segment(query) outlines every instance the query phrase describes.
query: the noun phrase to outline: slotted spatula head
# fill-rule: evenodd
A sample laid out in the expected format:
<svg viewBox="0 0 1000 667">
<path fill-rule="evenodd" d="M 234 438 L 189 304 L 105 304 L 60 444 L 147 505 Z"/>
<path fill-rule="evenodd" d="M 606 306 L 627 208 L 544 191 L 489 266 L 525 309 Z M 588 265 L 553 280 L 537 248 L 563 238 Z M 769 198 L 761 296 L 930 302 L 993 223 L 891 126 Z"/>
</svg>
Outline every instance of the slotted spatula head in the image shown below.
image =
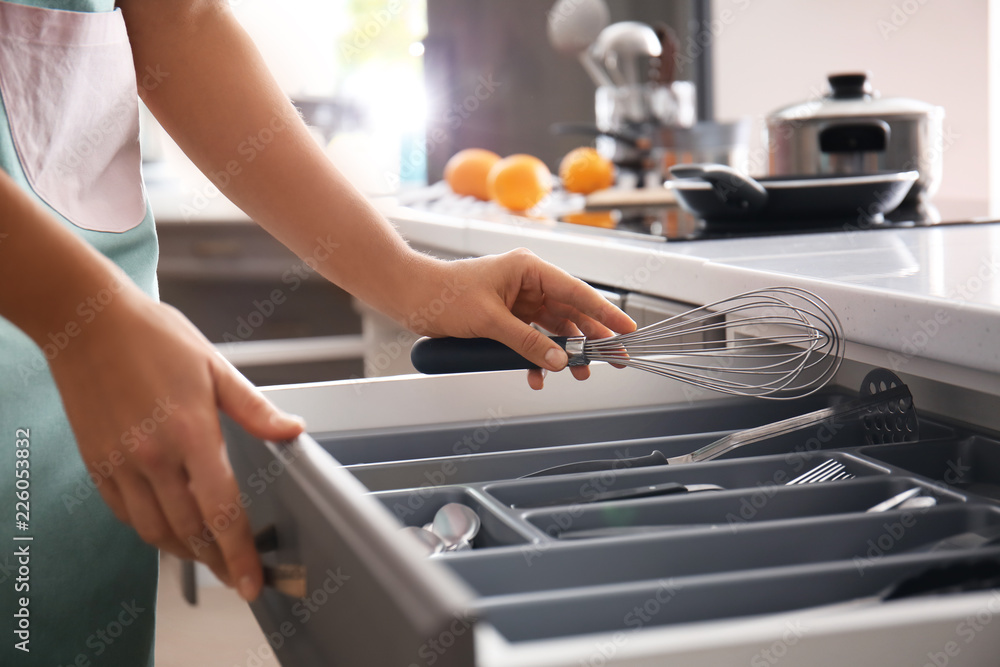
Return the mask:
<svg viewBox="0 0 1000 667">
<path fill-rule="evenodd" d="M 919 422 L 911 395 L 897 400 L 886 402 L 870 408 L 862 418 L 867 444 L 884 444 L 914 442 L 919 439 Z M 887 369 L 877 368 L 868 373 L 865 377 L 859 392 L 862 397 L 869 396 L 897 387 L 905 385 L 900 378 Z"/>
</svg>

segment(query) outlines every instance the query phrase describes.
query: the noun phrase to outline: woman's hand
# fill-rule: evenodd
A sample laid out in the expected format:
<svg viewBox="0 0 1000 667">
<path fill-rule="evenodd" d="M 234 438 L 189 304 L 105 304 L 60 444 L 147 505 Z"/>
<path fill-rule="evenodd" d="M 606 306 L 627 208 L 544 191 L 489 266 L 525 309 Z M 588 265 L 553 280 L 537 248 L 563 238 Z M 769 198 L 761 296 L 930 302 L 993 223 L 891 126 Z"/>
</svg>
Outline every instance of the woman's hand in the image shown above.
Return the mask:
<svg viewBox="0 0 1000 667">
<path fill-rule="evenodd" d="M 49 362 L 82 456 L 105 501 L 119 519 L 132 526 L 145 541 L 183 558 L 200 560 L 248 600 L 256 597 L 262 584 L 261 570 L 245 509 L 239 505 L 239 489 L 229 462 L 217 414 L 220 408 L 257 438 L 276 440 L 293 438 L 304 430 L 301 420 L 278 411 L 220 355 L 186 318 L 170 306 L 156 303 L 130 285 L 82 331 L 81 335 Z"/>
<path fill-rule="evenodd" d="M 526 249 L 519 249 L 500 255 L 447 262 L 423 258 L 414 269 L 414 295 L 409 300 L 410 310 L 395 314 L 402 323 L 418 333 L 431 336 L 478 337 L 492 338 L 508 346 L 543 369 L 557 371 L 567 366 L 567 356 L 564 350 L 529 324 L 536 324 L 557 336 L 585 336 L 589 338 L 600 338 L 633 331 L 636 325 L 630 318 L 586 284 L 554 266 L 543 261 Z M 542 389 L 544 370 L 531 370 L 527 378 L 532 389 Z M 586 365 L 571 368 L 574 377 L 583 380 L 590 376 Z"/>
</svg>

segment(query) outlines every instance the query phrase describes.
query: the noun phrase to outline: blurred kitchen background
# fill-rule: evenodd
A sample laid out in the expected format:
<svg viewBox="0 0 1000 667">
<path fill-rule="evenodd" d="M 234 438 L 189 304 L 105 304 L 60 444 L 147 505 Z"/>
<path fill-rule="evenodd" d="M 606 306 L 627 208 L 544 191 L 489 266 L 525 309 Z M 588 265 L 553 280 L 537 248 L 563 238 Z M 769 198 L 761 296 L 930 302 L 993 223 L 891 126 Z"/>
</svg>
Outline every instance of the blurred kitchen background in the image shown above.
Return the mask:
<svg viewBox="0 0 1000 667">
<path fill-rule="evenodd" d="M 561 156 L 573 147 L 594 142 L 592 137 L 551 133 L 554 122 L 595 123 L 594 85 L 575 57 L 554 50 L 545 29 L 554 3 L 544 0 L 293 0 L 278 4 L 257 0 L 241 0 L 232 7 L 332 158 L 362 190 L 376 197 L 439 180 L 445 161 L 459 149 L 476 146 L 505 155 L 519 151 L 538 156 L 554 171 Z M 609 0 L 610 21 L 631 20 L 673 27 L 677 53 L 674 77 L 696 84 L 698 119 L 747 123 L 747 165 L 751 175 L 767 172 L 767 153 L 760 144 L 764 119 L 769 112 L 797 101 L 819 99 L 826 91 L 827 73 L 866 70 L 883 96 L 913 98 L 944 107 L 943 178 L 935 202 L 957 202 L 977 216 L 1000 203 L 1000 75 L 995 63 L 1000 33 L 997 4 L 976 0 L 935 3 L 858 0 L 801 3 L 790 0 Z M 393 371 L 362 362 L 361 318 L 346 295 L 320 280 L 305 280 L 295 296 L 266 316 L 265 296 L 275 288 L 289 289 L 288 274 L 297 260 L 253 225 L 223 223 L 248 220 L 219 194 L 152 122 L 145 130 L 146 175 L 160 228 L 162 248 L 160 271 L 162 298 L 184 310 L 257 384 L 271 384 L 360 376 Z"/>
<path fill-rule="evenodd" d="M 595 85 L 575 56 L 555 50 L 546 31 L 553 0 L 233 0 L 229 3 L 330 156 L 361 189 L 376 199 L 439 181 L 446 161 L 459 149 L 476 146 L 504 155 L 522 152 L 542 158 L 553 172 L 570 148 L 594 144 L 594 137 L 551 133 L 553 123 L 595 124 Z M 981 0 L 922 1 L 914 0 L 607 0 L 611 22 L 628 20 L 672 27 L 677 56 L 671 78 L 692 83 L 697 91 L 695 106 L 698 121 L 743 122 L 746 126 L 746 163 L 751 175 L 767 172 L 767 152 L 761 141 L 765 115 L 792 103 L 825 95 L 827 74 L 867 70 L 882 96 L 913 98 L 944 107 L 943 179 L 934 202 L 955 202 L 973 215 L 998 214 L 1000 200 L 1000 2 Z M 393 328 L 337 288 L 309 273 L 301 262 L 241 214 L 193 167 L 147 115 L 143 131 L 144 168 L 161 239 L 160 285 L 162 299 L 180 308 L 255 384 L 266 385 L 339 379 L 392 373 L 407 368 Z M 159 665 L 275 664 L 249 654 L 262 640 L 247 608 L 235 596 L 202 587 L 211 576 L 199 569 L 200 587 L 174 563 L 165 565 L 158 658 Z M 214 648 L 222 652 L 206 657 L 218 627 L 227 623 L 246 630 L 245 644 Z M 191 611 L 179 596 L 181 581 L 200 605 Z"/>
</svg>

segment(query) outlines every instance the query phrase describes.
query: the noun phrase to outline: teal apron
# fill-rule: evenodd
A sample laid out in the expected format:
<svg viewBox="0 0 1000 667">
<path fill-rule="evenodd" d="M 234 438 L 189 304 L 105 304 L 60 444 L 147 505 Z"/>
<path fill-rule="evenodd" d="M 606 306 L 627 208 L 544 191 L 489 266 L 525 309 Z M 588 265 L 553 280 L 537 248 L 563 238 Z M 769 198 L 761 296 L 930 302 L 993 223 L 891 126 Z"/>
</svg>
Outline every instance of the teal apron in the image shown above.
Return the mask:
<svg viewBox="0 0 1000 667">
<path fill-rule="evenodd" d="M 4 318 L 0 317 L 0 526 L 0 663 L 3 667 L 82 665 L 124 667 L 152 666 L 158 553 L 112 515 L 83 464 L 42 350 Z M 120 11 L 113 11 L 114 0 L 38 0 L 28 3 L 0 3 L 0 167 L 62 223 L 117 264 L 150 296 L 156 297 L 157 241 L 142 183 L 138 145 L 136 77 Z M 83 303 L 69 318 L 82 328 L 92 321 L 97 311 Z M 50 355 L 73 341 L 54 331 L 44 349 Z"/>
</svg>

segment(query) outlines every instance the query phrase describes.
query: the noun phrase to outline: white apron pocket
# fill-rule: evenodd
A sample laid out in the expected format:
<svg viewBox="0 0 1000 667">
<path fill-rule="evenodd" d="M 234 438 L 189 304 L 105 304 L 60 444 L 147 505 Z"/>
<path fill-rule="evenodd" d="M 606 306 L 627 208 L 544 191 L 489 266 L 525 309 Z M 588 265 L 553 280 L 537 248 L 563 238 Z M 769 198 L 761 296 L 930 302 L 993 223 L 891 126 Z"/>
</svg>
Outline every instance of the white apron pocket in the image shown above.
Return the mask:
<svg viewBox="0 0 1000 667">
<path fill-rule="evenodd" d="M 133 62 L 121 11 L 90 13 L 61 11 L 0 2 L 0 89 L 13 136 L 14 145 L 28 181 L 37 195 L 70 221 L 83 229 L 121 233 L 138 225 L 145 218 L 146 206 L 142 183 L 138 117 L 138 100 Z"/>
</svg>

